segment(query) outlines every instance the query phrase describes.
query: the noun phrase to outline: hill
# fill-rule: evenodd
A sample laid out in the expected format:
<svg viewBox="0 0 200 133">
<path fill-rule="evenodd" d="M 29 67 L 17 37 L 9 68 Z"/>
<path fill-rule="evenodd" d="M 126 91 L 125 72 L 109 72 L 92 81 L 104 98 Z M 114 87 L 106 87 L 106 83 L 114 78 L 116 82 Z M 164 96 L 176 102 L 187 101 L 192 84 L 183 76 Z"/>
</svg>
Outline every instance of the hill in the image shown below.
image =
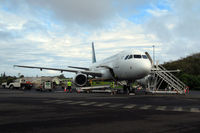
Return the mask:
<svg viewBox="0 0 200 133">
<path fill-rule="evenodd" d="M 182 58 L 176 61 L 173 61 L 165 63 L 163 65 L 166 69 L 170 70 L 174 70 L 178 69 L 182 71 L 180 73 L 176 73 L 175 75 L 186 84 L 191 88 L 189 89 L 196 89 L 200 90 L 200 53 L 196 53 L 196 54 L 191 55 L 185 58 Z"/>
</svg>

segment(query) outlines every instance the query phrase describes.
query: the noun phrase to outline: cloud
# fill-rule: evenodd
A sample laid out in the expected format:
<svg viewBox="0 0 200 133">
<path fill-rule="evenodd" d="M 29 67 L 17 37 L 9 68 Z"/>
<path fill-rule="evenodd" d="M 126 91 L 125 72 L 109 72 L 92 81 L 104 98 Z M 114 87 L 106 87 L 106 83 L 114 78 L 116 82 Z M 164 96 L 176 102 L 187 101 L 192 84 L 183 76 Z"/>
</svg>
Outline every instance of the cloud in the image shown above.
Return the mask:
<svg viewBox="0 0 200 133">
<path fill-rule="evenodd" d="M 48 16 L 52 17 L 52 19 L 58 19 L 58 20 L 63 22 L 66 24 L 83 25 L 95 27 L 93 26 L 100 26 L 112 18 L 113 18 L 114 11 L 112 7 L 112 0 L 103 0 L 99 1 L 93 0 L 64 0 L 47 0 L 49 1 L 43 0 L 30 0 L 26 1 L 22 0 L 17 1 L 19 2 L 12 1 L 8 2 L 4 2 L 11 11 L 11 9 L 15 11 L 16 11 L 21 14 L 21 11 L 25 11 L 30 13 L 31 14 L 32 13 L 38 16 L 44 16 L 41 14 L 45 14 Z"/>
<path fill-rule="evenodd" d="M 23 16 L 24 15 L 27 17 L 31 16 L 31 17 L 35 16 L 46 19 L 50 19 L 54 21 L 61 22 L 68 26 L 66 27 L 70 27 L 72 26 L 74 27 L 79 26 L 87 28 L 95 28 L 93 29 L 104 27 L 108 27 L 111 21 L 115 20 L 116 15 L 122 15 L 128 17 L 132 16 L 141 12 L 142 11 L 137 9 L 142 8 L 149 8 L 159 0 L 139 0 L 141 1 L 135 0 L 125 0 L 127 1 L 121 0 L 116 1 L 114 0 L 60 0 L 47 0 L 49 1 L 43 0 L 27 0 L 29 1 L 21 0 L 16 1 L 1 1 L 5 6 L 7 10 L 15 12 Z"/>
<path fill-rule="evenodd" d="M 12 38 L 12 34 L 9 33 L 11 32 L 0 31 L 0 39 L 3 40 L 3 39 L 6 40 L 10 38 L 11 36 Z"/>
<path fill-rule="evenodd" d="M 165 61 L 168 60 L 177 59 L 181 57 L 184 57 L 195 52 L 199 52 L 200 51 L 200 47 L 199 43 L 200 39 L 199 35 L 200 33 L 200 19 L 199 15 L 200 9 L 199 7 L 200 3 L 198 0 L 190 0 L 186 1 L 176 0 L 174 1 L 170 1 L 171 9 L 167 11 L 164 9 L 152 9 L 147 11 L 152 14 L 152 18 L 148 21 L 145 23 L 145 27 L 146 33 L 151 33 L 155 35 L 158 39 L 158 40 L 162 45 L 162 52 L 166 54 L 163 55 L 168 55 L 162 57 Z M 162 60 L 161 57 L 160 60 Z"/>
<path fill-rule="evenodd" d="M 90 35 L 88 36 L 80 34 L 73 36 L 66 34 L 60 35 L 55 28 L 55 33 L 50 31 L 44 28 L 46 30 L 40 30 L 41 24 L 35 23 L 31 21 L 27 21 L 23 26 L 21 35 L 23 35 L 23 39 L 16 38 L 14 42 L 7 42 L 5 46 L 1 46 L 2 50 L 1 55 L 3 62 L 3 64 L 7 64 L 7 66 L 11 66 L 15 64 L 26 65 L 49 67 L 65 68 L 69 65 L 80 66 L 88 67 L 91 63 L 91 42 L 94 41 L 97 55 L 97 59 L 98 61 L 104 58 L 117 53 L 125 49 L 129 49 L 134 46 L 142 45 L 143 46 L 152 45 L 152 41 L 149 36 L 143 34 L 143 30 L 141 26 L 134 24 L 127 20 L 122 18 L 118 18 L 118 24 L 109 29 L 101 29 L 94 31 L 90 32 Z M 51 75 L 56 74 L 48 71 L 38 72 L 40 71 L 25 70 L 24 73 L 28 73 L 26 74 L 34 77 L 35 73 L 46 75 Z M 10 71 L 11 72 L 19 73 L 22 69 L 15 69 L 15 71 Z M 0 71 L 7 71 L 5 68 Z M 84 42 L 87 40 L 89 42 Z"/>
<path fill-rule="evenodd" d="M 200 29 L 199 4 L 197 0 L 191 1 L 167 0 L 161 1 L 155 0 L 151 1 L 147 0 L 125 0 L 104 0 L 100 1 L 90 0 L 55 0 L 36 0 L 2 1 L 0 0 L 0 14 L 0 59 L 2 63 L 0 66 L 0 72 L 7 72 L 10 74 L 24 73 L 30 76 L 41 75 L 53 75 L 57 74 L 48 71 L 44 71 L 25 69 L 13 69 L 11 66 L 15 64 L 51 67 L 65 68 L 69 65 L 88 67 L 91 63 L 91 42 L 94 42 L 98 61 L 104 58 L 115 54 L 123 50 L 133 48 L 152 53 L 152 45 L 156 45 L 156 58 L 162 62 L 177 59 L 194 52 L 199 52 L 199 33 Z"/>
</svg>

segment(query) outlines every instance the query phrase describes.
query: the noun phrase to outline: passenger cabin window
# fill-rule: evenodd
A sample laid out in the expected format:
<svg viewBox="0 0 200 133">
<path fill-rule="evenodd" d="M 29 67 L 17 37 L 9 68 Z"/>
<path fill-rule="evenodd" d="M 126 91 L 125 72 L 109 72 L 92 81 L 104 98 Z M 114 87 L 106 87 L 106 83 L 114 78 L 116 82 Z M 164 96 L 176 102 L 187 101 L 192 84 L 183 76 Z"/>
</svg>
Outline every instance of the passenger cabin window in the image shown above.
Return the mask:
<svg viewBox="0 0 200 133">
<path fill-rule="evenodd" d="M 128 54 L 125 58 L 125 60 L 128 59 L 129 55 Z"/>
<path fill-rule="evenodd" d="M 130 54 L 128 58 L 129 59 L 133 58 L 132 54 L 131 56 Z"/>
<path fill-rule="evenodd" d="M 148 57 L 146 55 L 142 55 L 143 59 L 148 59 Z"/>
<path fill-rule="evenodd" d="M 141 55 L 134 55 L 134 58 L 141 58 Z"/>
</svg>

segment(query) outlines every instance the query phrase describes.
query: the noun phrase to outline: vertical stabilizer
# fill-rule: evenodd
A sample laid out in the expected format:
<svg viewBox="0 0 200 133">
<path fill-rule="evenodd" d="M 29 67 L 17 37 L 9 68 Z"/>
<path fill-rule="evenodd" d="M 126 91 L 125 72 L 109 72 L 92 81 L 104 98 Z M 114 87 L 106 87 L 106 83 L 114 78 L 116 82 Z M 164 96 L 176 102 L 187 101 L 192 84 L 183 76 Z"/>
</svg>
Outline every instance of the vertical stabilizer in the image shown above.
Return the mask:
<svg viewBox="0 0 200 133">
<path fill-rule="evenodd" d="M 94 46 L 94 43 L 92 41 L 92 63 L 96 63 L 96 58 Z"/>
</svg>

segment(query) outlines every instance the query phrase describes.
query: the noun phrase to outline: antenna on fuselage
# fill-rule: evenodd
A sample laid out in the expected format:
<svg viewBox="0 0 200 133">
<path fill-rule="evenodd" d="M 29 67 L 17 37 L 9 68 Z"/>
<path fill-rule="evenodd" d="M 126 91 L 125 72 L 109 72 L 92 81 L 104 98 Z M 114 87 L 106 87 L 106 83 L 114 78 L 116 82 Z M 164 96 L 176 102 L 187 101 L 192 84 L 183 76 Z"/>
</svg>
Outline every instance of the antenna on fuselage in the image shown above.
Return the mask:
<svg viewBox="0 0 200 133">
<path fill-rule="evenodd" d="M 94 46 L 94 42 L 92 42 L 92 63 L 96 63 L 96 58 Z"/>
</svg>

